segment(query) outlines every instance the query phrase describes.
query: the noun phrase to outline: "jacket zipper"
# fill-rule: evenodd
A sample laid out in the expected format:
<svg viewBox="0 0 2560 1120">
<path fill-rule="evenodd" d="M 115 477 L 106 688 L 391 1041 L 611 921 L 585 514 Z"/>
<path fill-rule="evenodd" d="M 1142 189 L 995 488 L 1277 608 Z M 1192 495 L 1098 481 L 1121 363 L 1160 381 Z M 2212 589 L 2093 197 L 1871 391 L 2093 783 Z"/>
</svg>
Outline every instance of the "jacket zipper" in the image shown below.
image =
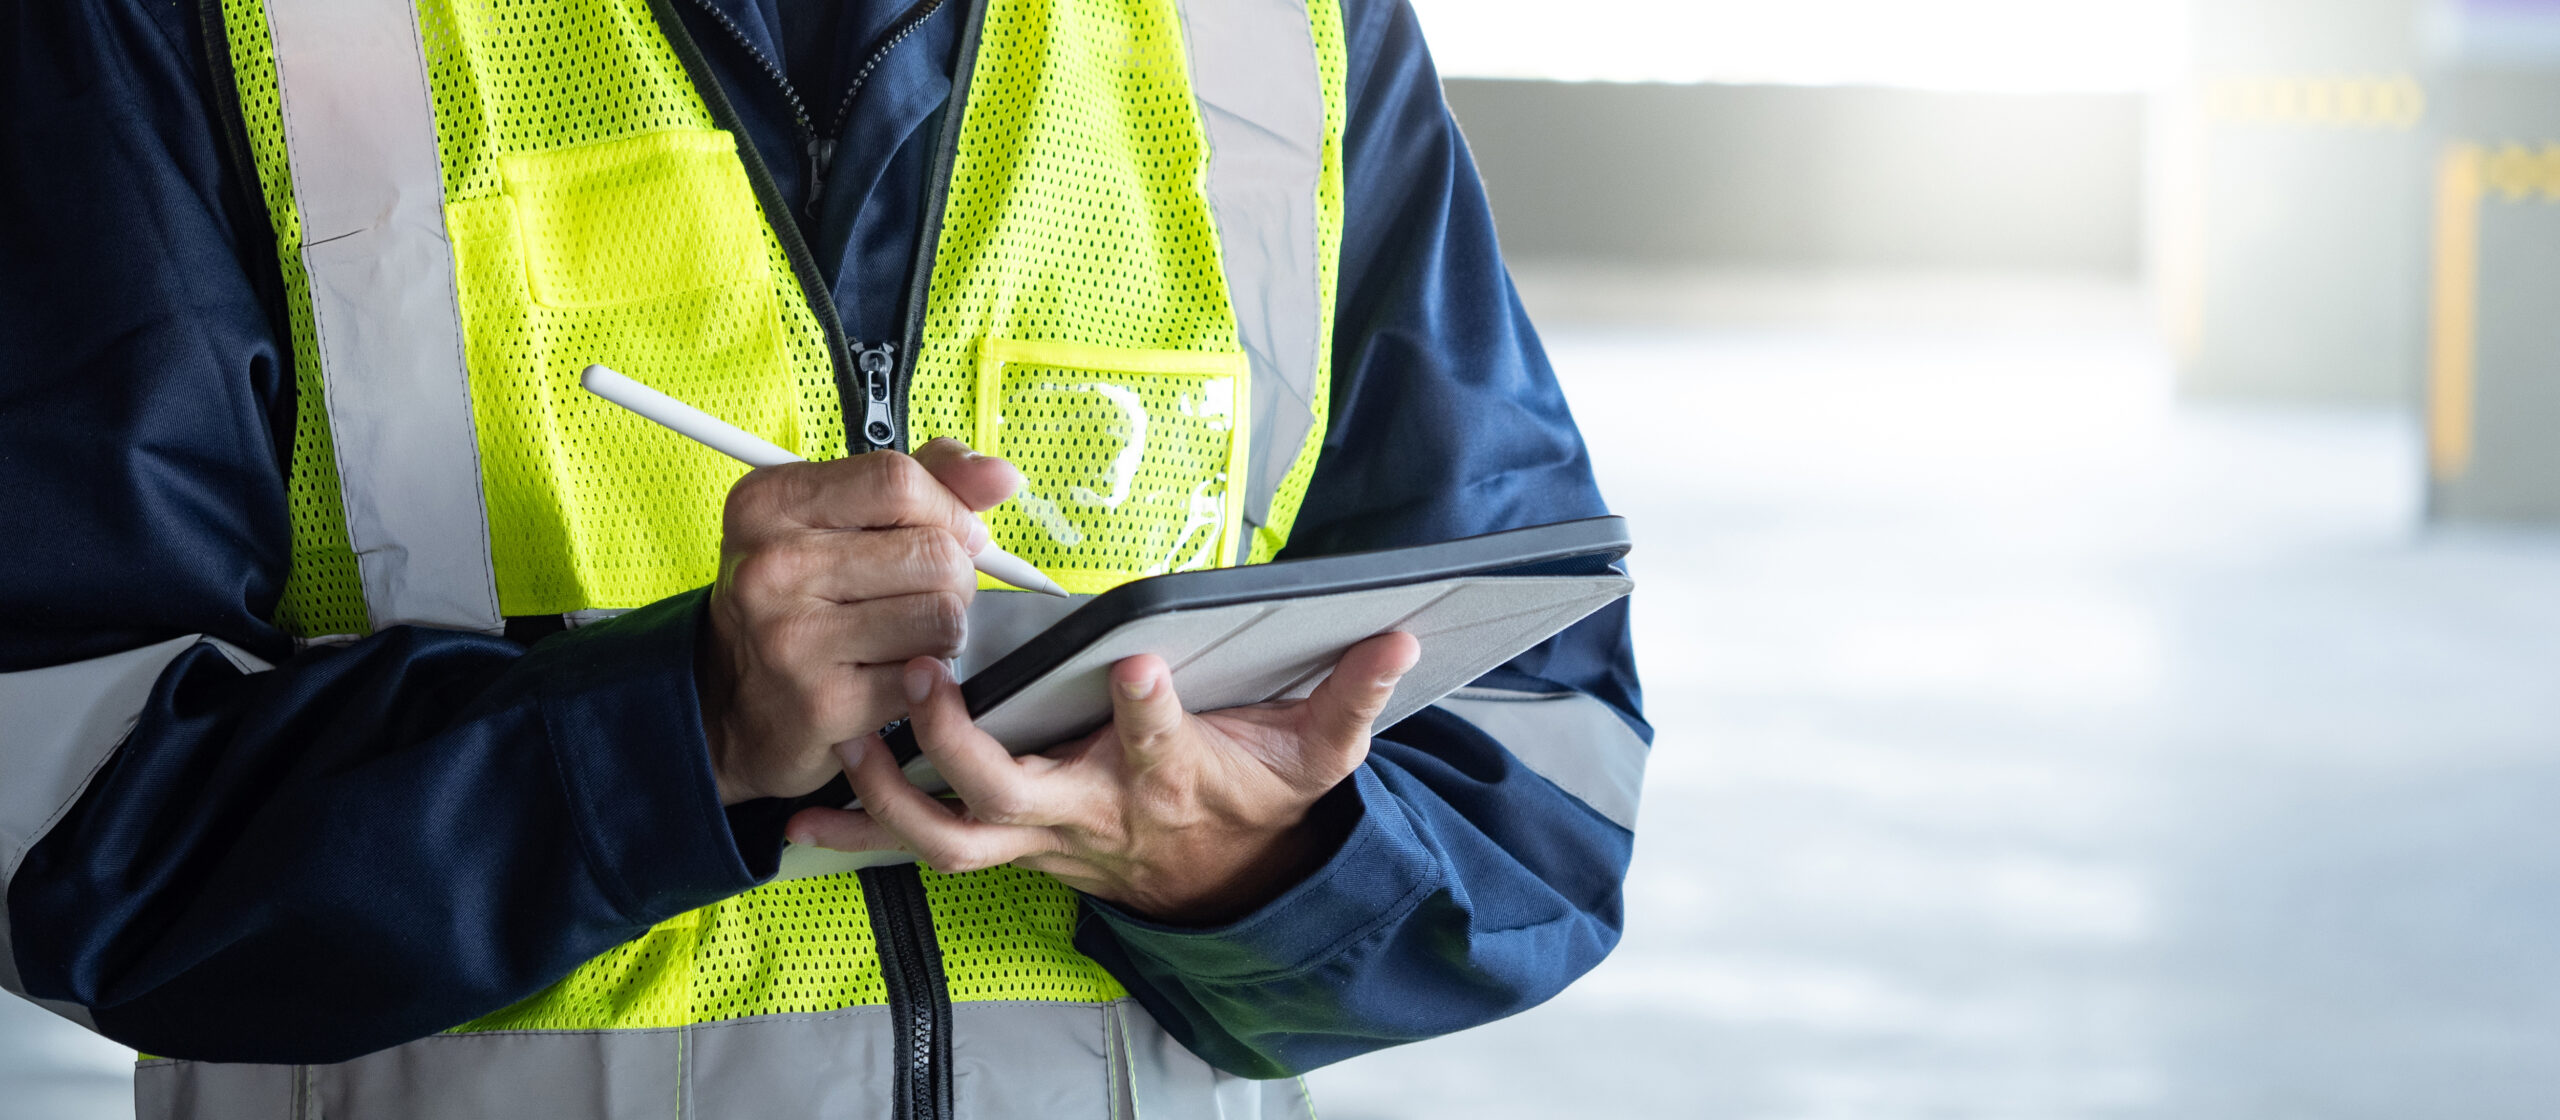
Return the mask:
<svg viewBox="0 0 2560 1120">
<path fill-rule="evenodd" d="M 942 6 L 945 0 L 919 0 L 871 52 L 850 80 L 827 132 L 811 141 L 810 150 L 813 172 L 805 207 L 813 217 L 818 214 L 832 160 L 850 120 L 857 96 L 887 54 L 915 31 Z"/>
<path fill-rule="evenodd" d="M 753 142 L 740 142 L 736 149 L 769 227 L 781 243 L 805 298 L 824 334 L 841 410 L 850 423 L 863 392 L 854 382 L 854 369 L 839 313 L 791 209 Z M 651 11 L 717 125 L 743 140 L 749 133 L 671 0 L 649 0 Z M 694 3 L 727 29 L 782 88 L 796 116 L 806 123 L 797 95 L 727 17 L 703 0 Z"/>
<path fill-rule="evenodd" d="M 945 1120 L 952 1115 L 951 1006 L 929 904 L 915 864 L 867 868 L 858 872 L 888 995 L 892 1034 L 892 1120 Z"/>
<path fill-rule="evenodd" d="M 813 184 L 819 172 L 819 141 L 803 100 L 778 63 L 752 41 L 728 14 L 713 6 L 709 0 L 694 0 L 694 4 L 723 28 L 735 44 L 752 59 L 783 95 L 803 145 L 804 153 L 811 162 Z"/>
</svg>

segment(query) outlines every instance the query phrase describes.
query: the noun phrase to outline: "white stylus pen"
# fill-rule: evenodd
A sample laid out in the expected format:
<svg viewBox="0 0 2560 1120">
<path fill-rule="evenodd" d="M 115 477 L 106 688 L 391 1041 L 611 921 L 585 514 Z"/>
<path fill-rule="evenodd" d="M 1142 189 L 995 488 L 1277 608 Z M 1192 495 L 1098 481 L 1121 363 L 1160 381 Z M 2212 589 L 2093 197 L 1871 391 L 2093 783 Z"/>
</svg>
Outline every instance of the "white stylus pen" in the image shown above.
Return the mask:
<svg viewBox="0 0 2560 1120">
<path fill-rule="evenodd" d="M 590 392 L 703 445 L 755 468 L 804 461 L 801 457 L 602 365 L 589 365 L 581 374 L 581 384 Z M 1060 597 L 1070 594 L 1027 562 L 990 543 L 971 560 L 976 570 L 1015 587 Z"/>
</svg>

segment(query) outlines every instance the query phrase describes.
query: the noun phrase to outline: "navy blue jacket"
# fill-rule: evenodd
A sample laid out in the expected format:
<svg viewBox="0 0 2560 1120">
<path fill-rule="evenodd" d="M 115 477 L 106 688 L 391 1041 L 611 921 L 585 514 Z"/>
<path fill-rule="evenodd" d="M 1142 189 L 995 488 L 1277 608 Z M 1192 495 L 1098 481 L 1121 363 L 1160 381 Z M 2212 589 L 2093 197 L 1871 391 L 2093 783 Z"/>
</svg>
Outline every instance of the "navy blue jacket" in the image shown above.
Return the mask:
<svg viewBox="0 0 2560 1120">
<path fill-rule="evenodd" d="M 536 644 L 402 627 L 346 647 L 300 652 L 270 621 L 289 565 L 285 483 L 296 400 L 268 219 L 226 151 L 195 0 L 11 0 L 0 27 L 0 430 L 0 672 L 76 662 L 195 632 L 223 638 L 280 666 L 247 676 L 203 645 L 168 667 L 130 739 L 22 865 L 7 894 L 16 963 L 29 993 L 88 1006 L 106 1035 L 156 1055 L 276 1062 L 339 1060 L 441 1030 L 522 998 L 662 919 L 750 888 L 776 867 L 782 813 L 771 803 L 719 806 L 693 693 L 700 591 Z M 1464 721 L 1429 711 L 1383 733 L 1355 781 L 1362 817 L 1332 862 L 1273 906 L 1224 929 L 1163 929 L 1094 904 L 1078 936 L 1179 1039 L 1222 1068 L 1269 1077 L 1480 1023 L 1535 1005 L 1597 962 L 1616 941 L 1630 834 L 1527 770 Z M 1330 431 L 1289 556 L 1417 543 L 1604 512 L 1579 435 L 1500 262 L 1486 204 L 1410 11 L 1398 0 L 1350 0 L 1346 215 Z M 763 61 L 781 56 L 774 0 L 677 0 L 785 197 L 809 204 L 801 217 L 854 339 L 891 336 L 916 247 L 929 148 L 966 5 L 945 3 L 891 51 L 855 98 L 824 189 L 817 192 L 792 103 Z M 1611 608 L 1498 672 L 1491 684 L 1596 694 L 1644 734 L 1623 608 Z M 843 75 L 918 4 L 868 2 L 847 7 L 835 62 L 792 70 Z M 802 96 L 819 130 L 832 126 L 842 86 Z"/>
</svg>

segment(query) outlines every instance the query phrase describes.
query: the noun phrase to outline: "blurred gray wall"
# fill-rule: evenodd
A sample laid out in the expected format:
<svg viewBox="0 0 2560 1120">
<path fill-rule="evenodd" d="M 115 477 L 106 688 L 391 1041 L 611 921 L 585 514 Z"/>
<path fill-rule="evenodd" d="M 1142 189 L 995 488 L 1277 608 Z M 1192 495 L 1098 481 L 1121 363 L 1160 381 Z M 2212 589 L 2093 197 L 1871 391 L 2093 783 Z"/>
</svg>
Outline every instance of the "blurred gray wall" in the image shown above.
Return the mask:
<svg viewBox="0 0 2560 1120">
<path fill-rule="evenodd" d="M 2132 275 L 2142 258 L 2144 103 L 2134 94 L 2013 95 L 1831 87 L 1627 84 L 1451 79 L 1446 96 L 1479 161 L 1507 252 L 1515 258 L 1605 259 L 1656 264 L 1798 268 L 2032 269 Z"/>
<path fill-rule="evenodd" d="M 2424 271 L 2429 149 L 2419 125 L 2433 109 L 2419 70 L 2419 0 L 2211 0 L 2192 7 L 2193 82 L 2164 105 L 2160 158 L 2165 215 L 2158 257 L 2183 392 L 2193 396 L 2406 408 L 2414 402 L 2425 329 Z"/>
<path fill-rule="evenodd" d="M 2439 519 L 2560 524 L 2560 3 L 2472 6 L 2465 20 L 2431 78 L 2439 108 L 2429 132 L 2441 159 L 2434 197 L 2438 212 L 2436 296 L 2460 325 L 2432 334 L 2427 371 L 2431 473 L 2429 512 Z"/>
</svg>

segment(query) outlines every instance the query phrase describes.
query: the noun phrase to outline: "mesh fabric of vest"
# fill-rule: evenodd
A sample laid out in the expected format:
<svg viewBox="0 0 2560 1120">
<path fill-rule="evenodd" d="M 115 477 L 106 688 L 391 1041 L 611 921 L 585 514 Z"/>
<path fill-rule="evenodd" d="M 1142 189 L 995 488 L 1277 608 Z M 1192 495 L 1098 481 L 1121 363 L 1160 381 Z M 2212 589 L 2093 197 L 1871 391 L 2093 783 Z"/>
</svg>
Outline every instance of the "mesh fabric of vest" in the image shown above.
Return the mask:
<svg viewBox="0 0 2560 1120">
<path fill-rule="evenodd" d="M 644 4 L 631 0 L 424 0 L 419 7 L 455 263 L 477 449 L 486 506 L 501 611 L 509 616 L 637 606 L 710 582 L 716 570 L 722 497 L 745 468 L 582 391 L 576 374 L 600 361 L 813 460 L 840 457 L 847 446 L 825 333 L 801 293 L 784 248 L 764 219 L 730 135 L 719 129 Z M 224 0 L 224 15 L 254 161 L 277 235 L 292 317 L 300 402 L 289 491 L 295 553 L 278 621 L 298 635 L 361 634 L 370 629 L 344 519 L 326 410 L 327 372 L 319 367 L 270 42 L 258 0 Z"/>
<path fill-rule="evenodd" d="M 731 135 L 720 130 L 643 0 L 424 0 L 418 10 L 432 92 L 500 607 L 509 616 L 643 605 L 711 581 L 716 573 L 723 497 L 746 468 L 582 390 L 576 377 L 598 361 L 810 459 L 841 458 L 847 445 L 826 335 L 801 290 L 786 250 L 765 219 Z"/>
<path fill-rule="evenodd" d="M 886 1005 L 887 993 L 861 892 L 852 873 L 775 883 L 671 920 L 591 961 L 533 998 L 465 1025 L 458 1031 L 639 1029 L 681 1026 L 771 1014 Z M 1000 868 L 958 876 L 922 875 L 952 999 L 1105 1002 L 1126 994 L 1113 977 L 1071 945 L 1078 910 L 1070 893 L 1049 876 L 1013 868 Z"/>
<path fill-rule="evenodd" d="M 709 581 L 716 562 L 720 497 L 742 469 L 574 389 L 576 370 L 600 360 L 812 459 L 841 455 L 845 439 L 822 336 L 739 169 L 732 138 L 717 131 L 644 5 L 610 0 L 424 0 L 421 9 L 502 607 L 509 615 L 636 605 Z M 990 420 L 1037 421 L 985 441 L 1021 454 L 1035 477 L 1105 495 L 1120 477 L 1151 506 L 1084 502 L 1074 545 L 996 517 L 999 536 L 1081 591 L 1173 566 L 1133 529 L 1167 525 L 1165 495 L 1216 501 L 1230 533 L 1243 378 L 1214 359 L 1238 352 L 1202 190 L 1203 147 L 1170 3 L 999 0 L 988 17 L 936 266 L 909 421 L 916 438 L 978 435 L 977 339 L 1064 344 L 1128 352 L 1125 359 L 998 363 Z M 772 884 L 665 922 L 526 1000 L 458 1030 L 640 1028 L 882 1003 L 886 995 L 858 881 L 851 874 Z M 362 633 L 365 607 L 345 533 L 316 362 L 272 57 L 258 0 L 223 0 L 237 81 L 291 296 L 301 400 L 293 473 L 295 560 L 282 614 L 297 634 Z M 1050 876 L 1000 868 L 924 882 L 953 999 L 1103 1001 L 1123 997 L 1121 985 L 1071 945 L 1078 903 Z M 1311 3 L 1328 124 L 1319 210 L 1326 339 L 1339 237 L 1342 50 L 1338 8 Z M 1253 548 L 1257 561 L 1277 550 L 1315 462 L 1326 394 L 1318 383 L 1316 423 Z M 1135 402 L 1155 432 L 1131 470 L 1129 430 L 1042 394 Z M 1230 555 L 1185 531 L 1168 538 L 1191 567 Z"/>
<path fill-rule="evenodd" d="M 1241 504 L 1245 387 L 1240 355 L 1214 218 L 1206 195 L 1207 151 L 1174 0 L 990 0 L 974 66 L 934 262 L 907 417 L 915 440 L 951 435 L 1012 459 L 1026 471 L 1025 491 L 987 516 L 995 540 L 1075 592 L 1098 593 L 1135 577 L 1230 563 Z M 1340 15 L 1330 4 L 1311 4 L 1328 114 L 1320 246 L 1327 342 L 1339 230 Z M 1319 375 L 1317 423 L 1283 485 L 1269 537 L 1284 541 L 1321 441 L 1325 388 Z"/>
</svg>

